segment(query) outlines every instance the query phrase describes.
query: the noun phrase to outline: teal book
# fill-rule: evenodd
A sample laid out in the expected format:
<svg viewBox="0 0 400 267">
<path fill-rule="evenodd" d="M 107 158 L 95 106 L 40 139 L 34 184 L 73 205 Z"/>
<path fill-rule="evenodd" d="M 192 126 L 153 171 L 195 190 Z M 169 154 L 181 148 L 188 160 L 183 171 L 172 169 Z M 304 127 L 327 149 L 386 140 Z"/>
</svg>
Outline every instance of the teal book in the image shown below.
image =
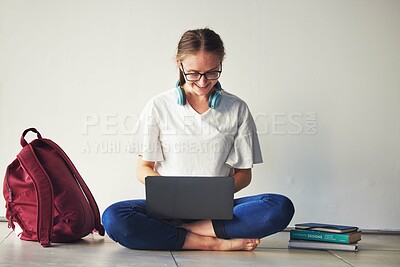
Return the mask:
<svg viewBox="0 0 400 267">
<path fill-rule="evenodd" d="M 290 239 L 304 240 L 317 241 L 337 243 L 350 244 L 358 241 L 361 240 L 361 232 L 359 231 L 348 233 L 335 233 L 323 232 L 311 230 L 301 230 L 295 229 L 290 231 Z"/>
</svg>

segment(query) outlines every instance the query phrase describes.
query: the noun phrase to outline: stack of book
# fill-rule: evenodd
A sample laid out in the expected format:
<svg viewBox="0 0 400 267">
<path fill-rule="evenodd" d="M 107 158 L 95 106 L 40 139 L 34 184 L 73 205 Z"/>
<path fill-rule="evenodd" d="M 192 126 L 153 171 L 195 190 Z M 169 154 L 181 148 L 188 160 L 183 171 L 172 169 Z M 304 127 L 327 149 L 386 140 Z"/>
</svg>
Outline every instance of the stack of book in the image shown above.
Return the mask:
<svg viewBox="0 0 400 267">
<path fill-rule="evenodd" d="M 295 224 L 295 229 L 291 230 L 290 233 L 289 248 L 315 249 L 326 250 L 358 251 L 358 243 L 361 239 L 361 232 L 358 227 L 353 226 L 312 223 Z"/>
</svg>

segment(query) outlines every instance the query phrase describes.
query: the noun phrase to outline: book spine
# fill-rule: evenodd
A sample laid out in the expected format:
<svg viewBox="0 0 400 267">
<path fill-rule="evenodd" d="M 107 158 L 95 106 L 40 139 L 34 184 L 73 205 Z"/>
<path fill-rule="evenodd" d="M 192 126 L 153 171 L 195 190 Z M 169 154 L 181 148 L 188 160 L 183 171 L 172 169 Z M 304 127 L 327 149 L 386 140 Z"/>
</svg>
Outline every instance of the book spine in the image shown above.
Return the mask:
<svg viewBox="0 0 400 267">
<path fill-rule="evenodd" d="M 316 241 L 330 242 L 335 243 L 339 243 L 348 244 L 349 242 L 349 235 L 344 234 L 328 233 L 315 231 L 299 230 L 291 230 L 290 233 L 290 238 L 293 239 L 307 240 Z"/>
<path fill-rule="evenodd" d="M 317 242 L 311 241 L 305 241 L 295 242 L 299 240 L 292 240 L 290 241 L 289 242 L 289 248 L 312 249 L 323 250 L 332 250 L 353 251 L 358 251 L 358 244 L 345 244 Z"/>
</svg>

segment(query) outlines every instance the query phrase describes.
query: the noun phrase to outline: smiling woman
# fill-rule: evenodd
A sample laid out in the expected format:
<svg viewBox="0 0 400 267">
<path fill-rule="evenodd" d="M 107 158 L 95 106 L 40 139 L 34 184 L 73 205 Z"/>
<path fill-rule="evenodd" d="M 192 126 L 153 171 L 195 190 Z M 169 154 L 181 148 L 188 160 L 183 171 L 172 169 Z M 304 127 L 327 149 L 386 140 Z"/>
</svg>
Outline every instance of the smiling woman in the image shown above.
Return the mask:
<svg viewBox="0 0 400 267">
<path fill-rule="evenodd" d="M 182 95 L 185 95 L 187 101 L 195 111 L 201 114 L 207 111 L 210 106 L 209 101 L 210 96 L 215 96 L 215 91 L 218 90 L 217 81 L 221 72 L 219 69 L 220 62 L 218 57 L 205 51 L 201 51 L 193 55 L 189 55 L 180 63 L 181 67 L 180 71 L 186 79 L 185 83 L 179 85 Z M 185 64 L 187 72 L 183 69 Z"/>
<path fill-rule="evenodd" d="M 137 123 L 132 140 L 132 147 L 139 148 L 137 162 L 137 175 L 140 182 L 145 183 L 146 176 L 233 176 L 235 193 L 249 185 L 251 181 L 253 164 L 263 163 L 261 151 L 254 120 L 246 103 L 238 97 L 223 90 L 218 80 L 222 71 L 222 64 L 225 54 L 223 43 L 219 35 L 208 28 L 188 31 L 184 33 L 178 45 L 176 63 L 179 69 L 179 80 L 175 88 L 152 98 L 145 107 Z M 116 203 L 107 208 L 103 215 L 103 223 L 109 236 L 121 245 L 134 249 L 173 250 L 245 250 L 250 251 L 256 248 L 262 238 L 282 230 L 288 225 L 294 213 L 294 206 L 287 197 L 276 194 L 261 194 L 234 199 L 233 220 L 218 220 L 210 219 L 191 221 L 162 220 L 148 217 L 146 211 L 146 200 L 130 200 Z"/>
</svg>

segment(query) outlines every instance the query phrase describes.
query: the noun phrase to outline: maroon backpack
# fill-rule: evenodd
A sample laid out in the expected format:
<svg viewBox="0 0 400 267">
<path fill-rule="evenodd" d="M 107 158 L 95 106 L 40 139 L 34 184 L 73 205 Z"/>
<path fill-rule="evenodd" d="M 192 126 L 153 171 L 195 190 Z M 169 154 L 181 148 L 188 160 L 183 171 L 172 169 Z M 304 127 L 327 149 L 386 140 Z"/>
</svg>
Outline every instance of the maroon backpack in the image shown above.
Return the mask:
<svg viewBox="0 0 400 267">
<path fill-rule="evenodd" d="M 34 127 L 24 131 L 20 140 L 22 148 L 17 157 L 8 167 L 6 171 L 3 188 L 3 194 L 6 201 L 6 216 L 8 220 L 8 224 L 19 236 L 23 240 L 39 241 L 42 246 L 47 247 L 53 242 L 71 242 L 79 239 L 95 231 L 104 236 L 104 229 L 100 221 L 100 215 L 98 207 L 92 194 L 75 167 L 63 150 L 53 141 L 41 137 L 40 133 Z M 28 144 L 24 138 L 29 131 L 35 132 L 38 138 Z"/>
</svg>

